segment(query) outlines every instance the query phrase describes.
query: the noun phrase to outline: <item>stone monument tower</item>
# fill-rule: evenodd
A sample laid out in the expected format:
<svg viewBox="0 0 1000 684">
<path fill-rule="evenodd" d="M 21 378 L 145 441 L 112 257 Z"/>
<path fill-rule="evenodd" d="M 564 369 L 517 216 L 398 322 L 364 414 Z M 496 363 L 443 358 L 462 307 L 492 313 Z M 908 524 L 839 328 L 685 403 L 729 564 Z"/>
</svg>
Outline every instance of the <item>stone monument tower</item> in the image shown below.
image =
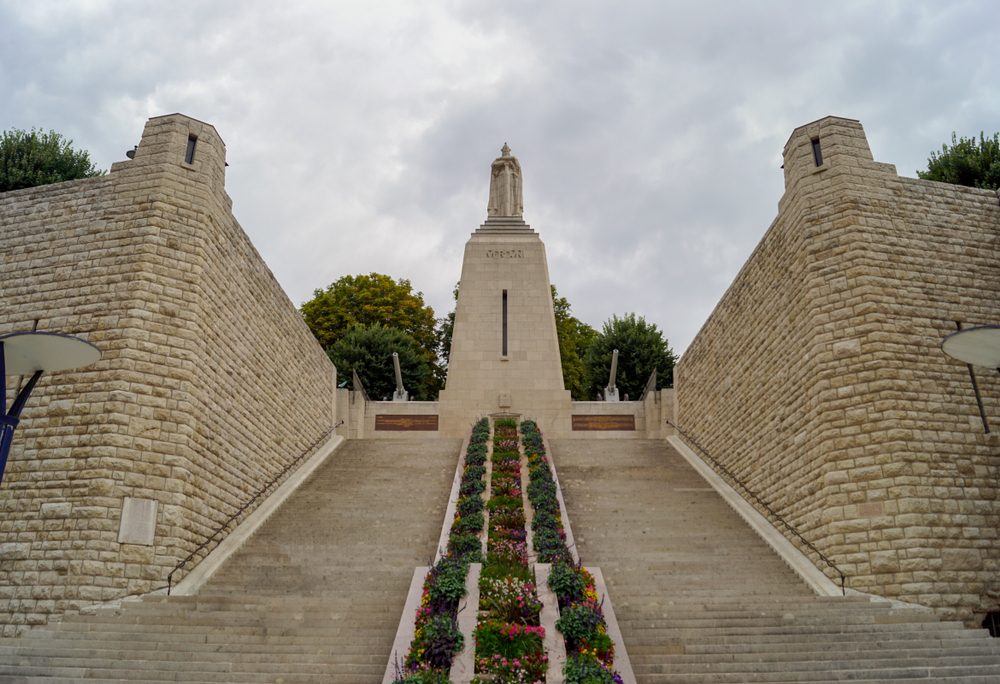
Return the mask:
<svg viewBox="0 0 1000 684">
<path fill-rule="evenodd" d="M 544 432 L 567 431 L 571 405 L 570 392 L 564 387 L 545 249 L 538 235 L 523 220 L 522 177 L 520 165 L 505 143 L 501 156 L 492 162 L 488 217 L 466 244 L 457 304 L 446 386 L 439 398 L 443 434 L 462 434 L 479 416 L 510 411 L 538 421 Z"/>
</svg>

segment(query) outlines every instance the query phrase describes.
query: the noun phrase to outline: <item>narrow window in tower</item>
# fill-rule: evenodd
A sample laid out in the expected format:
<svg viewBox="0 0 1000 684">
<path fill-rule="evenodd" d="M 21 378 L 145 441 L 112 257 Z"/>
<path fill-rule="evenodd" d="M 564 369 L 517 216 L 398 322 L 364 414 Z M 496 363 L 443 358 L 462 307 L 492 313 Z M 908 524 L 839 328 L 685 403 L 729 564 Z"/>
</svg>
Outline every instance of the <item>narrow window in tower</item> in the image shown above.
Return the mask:
<svg viewBox="0 0 1000 684">
<path fill-rule="evenodd" d="M 187 146 L 185 157 L 185 163 L 193 164 L 195 148 L 197 140 L 196 136 L 189 136 Z"/>
<path fill-rule="evenodd" d="M 507 324 L 507 291 L 503 289 L 502 296 L 502 356 L 507 356 L 508 351 L 507 348 L 508 331 Z"/>
<path fill-rule="evenodd" d="M 814 157 L 815 164 L 817 167 L 822 166 L 823 162 L 822 154 L 819 139 L 812 139 L 812 146 Z"/>
</svg>

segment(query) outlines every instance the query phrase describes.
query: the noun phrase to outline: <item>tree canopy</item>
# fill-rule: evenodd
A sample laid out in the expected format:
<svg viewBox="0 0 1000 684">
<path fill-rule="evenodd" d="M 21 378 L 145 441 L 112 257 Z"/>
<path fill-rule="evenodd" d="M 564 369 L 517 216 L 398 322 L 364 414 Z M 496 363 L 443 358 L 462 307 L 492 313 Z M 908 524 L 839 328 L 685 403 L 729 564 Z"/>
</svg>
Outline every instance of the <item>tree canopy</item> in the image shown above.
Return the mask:
<svg viewBox="0 0 1000 684">
<path fill-rule="evenodd" d="M 657 370 L 657 388 L 672 386 L 672 370 L 676 359 L 656 325 L 647 323 L 644 318 L 629 312 L 621 318 L 613 316 L 611 320 L 605 322 L 601 331 L 596 334 L 584 357 L 587 382 L 588 399 L 592 399 L 608 385 L 613 350 L 619 350 L 616 380 L 616 385 L 622 398 L 626 392 L 633 401 L 639 399 L 653 370 Z"/>
<path fill-rule="evenodd" d="M 1000 134 L 996 133 L 992 138 L 986 138 L 981 131 L 978 143 L 974 137 L 958 139 L 953 131 L 951 146 L 943 144 L 941 152 L 932 152 L 929 158 L 927 171 L 917 171 L 918 176 L 923 179 L 988 189 L 997 189 L 1000 185 Z"/>
<path fill-rule="evenodd" d="M 404 387 L 413 399 L 424 400 L 436 398 L 437 391 L 431 364 L 427 361 L 423 350 L 411 336 L 401 330 L 375 323 L 369 326 L 355 324 L 326 351 L 337 368 L 339 377 L 348 381 L 348 386 L 355 390 L 352 371 L 356 372 L 369 397 L 374 401 L 393 396 L 396 384 L 392 355 L 395 351 L 399 356 Z"/>
<path fill-rule="evenodd" d="M 301 306 L 301 315 L 324 348 L 329 349 L 355 325 L 367 327 L 377 323 L 406 332 L 415 340 L 429 362 L 436 361 L 438 341 L 433 309 L 425 304 L 421 292 L 413 292 L 410 281 L 405 279 L 394 280 L 388 275 L 372 273 L 368 275 L 344 276 L 326 288 L 314 290 L 314 298 Z"/>
<path fill-rule="evenodd" d="M 439 319 L 438 337 L 439 341 L 440 356 L 444 359 L 445 365 L 449 361 L 455 320 L 455 308 L 445 318 Z M 460 281 L 456 283 L 453 292 L 453 297 L 457 308 L 457 303 L 460 285 Z"/>
<path fill-rule="evenodd" d="M 4 132 L 0 141 L 0 192 L 103 175 L 104 171 L 99 170 L 90 162 L 88 151 L 76 151 L 71 148 L 72 140 L 66 140 L 58 133 L 37 131 L 33 128 L 30 132 L 14 129 Z"/>
<path fill-rule="evenodd" d="M 567 299 L 559 296 L 555 285 L 551 285 L 560 355 L 565 388 L 571 391 L 574 400 L 585 400 L 593 398 L 588 395 L 583 357 L 597 333 L 594 329 L 571 315 L 571 307 Z"/>
</svg>

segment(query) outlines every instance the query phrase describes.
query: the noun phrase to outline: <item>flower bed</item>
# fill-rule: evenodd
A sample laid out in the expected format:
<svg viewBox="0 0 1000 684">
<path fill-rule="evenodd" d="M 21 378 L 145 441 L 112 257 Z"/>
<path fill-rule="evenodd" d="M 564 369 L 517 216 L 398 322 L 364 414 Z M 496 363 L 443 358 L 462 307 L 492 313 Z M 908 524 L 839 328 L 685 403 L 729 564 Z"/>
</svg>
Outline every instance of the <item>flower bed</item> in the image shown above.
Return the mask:
<svg viewBox="0 0 1000 684">
<path fill-rule="evenodd" d="M 555 626 L 563 635 L 566 645 L 567 661 L 563 671 L 565 684 L 622 684 L 621 677 L 612 668 L 614 656 L 614 644 L 608 635 L 601 604 L 595 588 L 594 578 L 579 564 L 575 563 L 566 545 L 566 539 L 557 496 L 557 489 L 545 451 L 541 433 L 534 421 L 523 421 L 521 425 L 522 439 L 528 462 L 529 474 L 528 498 L 534 510 L 532 524 L 534 549 L 540 562 L 552 563 L 548 586 L 557 595 L 561 615 Z"/>
<path fill-rule="evenodd" d="M 449 672 L 454 656 L 464 647 L 464 637 L 458 627 L 457 614 L 460 600 L 466 595 L 466 580 L 470 563 L 483 561 L 479 535 L 483 529 L 485 520 L 482 493 L 486 487 L 484 479 L 490 430 L 487 418 L 483 418 L 474 426 L 465 457 L 465 463 L 460 483 L 456 512 L 450 531 L 447 552 L 429 571 L 424 582 L 421 604 L 415 620 L 415 634 L 403 666 L 397 663 L 394 684 L 442 684 L 449 681 Z"/>
<path fill-rule="evenodd" d="M 503 684 L 544 682 L 548 664 L 543 644 L 544 630 L 538 622 L 542 607 L 535 590 L 534 574 L 530 567 L 526 537 L 524 503 L 521 488 L 521 463 L 516 420 L 510 418 L 495 420 L 492 460 L 491 497 L 486 506 L 489 512 L 489 531 L 487 543 L 487 558 L 480 575 L 480 614 L 475 631 L 477 676 L 473 683 L 488 682 Z"/>
</svg>

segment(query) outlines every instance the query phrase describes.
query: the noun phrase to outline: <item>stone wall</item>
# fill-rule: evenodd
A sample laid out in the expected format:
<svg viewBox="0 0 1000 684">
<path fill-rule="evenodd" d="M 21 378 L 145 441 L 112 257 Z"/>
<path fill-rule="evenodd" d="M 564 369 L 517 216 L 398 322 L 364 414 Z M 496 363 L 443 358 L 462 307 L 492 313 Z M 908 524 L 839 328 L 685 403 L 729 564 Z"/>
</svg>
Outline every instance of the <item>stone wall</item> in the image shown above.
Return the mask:
<svg viewBox="0 0 1000 684">
<path fill-rule="evenodd" d="M 279 471 L 313 445 L 335 423 L 335 370 L 230 212 L 232 204 L 224 190 L 225 148 L 214 128 L 179 114 L 149 120 L 134 160 L 116 163 L 108 176 L 0 194 L 0 303 L 0 334 L 36 329 L 76 335 L 99 346 L 104 358 L 87 370 L 43 376 L 23 413 L 0 494 L 0 620 L 7 634 L 92 602 L 145 592 L 165 584 L 168 572 Z M 157 501 L 156 533 L 152 545 L 117 543 L 124 497 Z M 190 137 L 196 138 L 193 164 L 184 162 Z M 7 378 L 8 403 L 18 378 Z"/>
<path fill-rule="evenodd" d="M 786 189 L 777 217 L 675 369 L 676 410 L 679 427 L 744 480 L 848 575 L 848 587 L 931 606 L 944 616 L 975 623 L 1000 598 L 1000 509 L 997 502 L 1000 450 L 996 436 L 984 434 L 967 366 L 943 355 L 939 342 L 958 328 L 1000 323 L 1000 201 L 996 192 L 899 177 L 892 166 L 874 162 L 860 123 L 832 117 L 795 129 L 784 151 Z M 975 369 L 992 429 L 1000 431 L 1000 384 L 995 370 Z M 812 141 L 819 142 L 823 163 L 817 167 Z"/>
</svg>

